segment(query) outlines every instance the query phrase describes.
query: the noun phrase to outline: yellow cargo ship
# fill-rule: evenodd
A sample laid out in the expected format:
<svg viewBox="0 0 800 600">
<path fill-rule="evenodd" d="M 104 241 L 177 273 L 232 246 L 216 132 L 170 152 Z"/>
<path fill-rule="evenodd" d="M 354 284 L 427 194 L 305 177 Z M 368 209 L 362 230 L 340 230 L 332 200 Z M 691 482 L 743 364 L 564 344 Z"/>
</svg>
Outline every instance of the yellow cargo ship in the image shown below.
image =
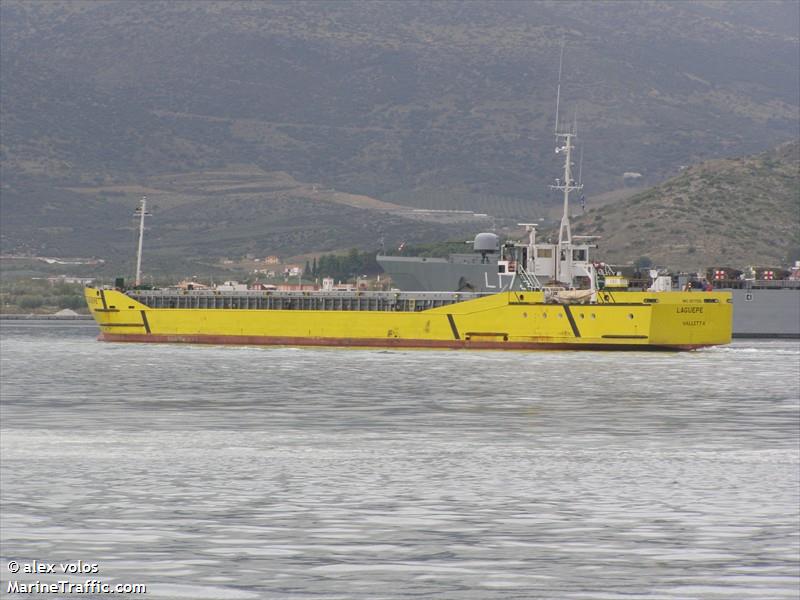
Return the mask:
<svg viewBox="0 0 800 600">
<path fill-rule="evenodd" d="M 596 294 L 595 303 L 560 302 L 557 293 L 548 297 L 548 291 L 505 291 L 494 294 L 386 292 L 233 292 L 158 290 L 124 292 L 120 290 L 86 288 L 86 300 L 101 330 L 99 340 L 118 342 L 145 342 L 268 345 L 533 350 L 537 349 L 688 350 L 731 342 L 732 304 L 729 292 L 644 292 L 620 291 Z"/>
<path fill-rule="evenodd" d="M 630 291 L 619 274 L 589 260 L 590 249 L 595 247 L 587 238 L 571 235 L 569 216 L 569 193 L 583 187 L 572 179 L 571 159 L 573 132 L 555 134 L 564 143 L 556 151 L 565 155 L 564 174 L 552 187 L 564 193 L 564 210 L 557 243 L 536 243 L 536 224 L 523 224 L 529 233 L 528 242 L 501 242 L 494 233 L 477 234 L 473 249 L 481 255 L 481 265 L 490 265 L 489 254 L 500 257 L 484 274 L 486 292 L 337 292 L 332 290 L 308 292 L 197 290 L 86 289 L 86 301 L 101 330 L 101 341 L 320 346 L 531 350 L 536 349 L 684 350 L 729 343 L 732 335 L 732 301 L 730 292 L 672 291 L 664 277 L 656 277 L 649 291 Z M 146 202 L 144 198 L 138 212 L 140 218 L 136 284 L 141 281 L 141 254 Z"/>
</svg>

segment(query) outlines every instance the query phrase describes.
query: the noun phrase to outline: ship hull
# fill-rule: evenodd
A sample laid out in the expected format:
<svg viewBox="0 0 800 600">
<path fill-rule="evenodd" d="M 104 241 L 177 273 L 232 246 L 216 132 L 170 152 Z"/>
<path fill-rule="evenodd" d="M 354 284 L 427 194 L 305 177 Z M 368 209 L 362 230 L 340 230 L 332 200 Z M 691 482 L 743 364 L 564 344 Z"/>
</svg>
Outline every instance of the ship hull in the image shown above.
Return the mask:
<svg viewBox="0 0 800 600">
<path fill-rule="evenodd" d="M 734 309 L 733 322 L 733 337 L 750 338 L 763 338 L 761 337 L 795 339 L 800 338 L 800 287 L 770 289 L 731 289 Z"/>
<path fill-rule="evenodd" d="M 533 342 L 494 342 L 409 339 L 327 338 L 254 336 L 220 335 L 176 335 L 144 334 L 117 334 L 101 333 L 98 337 L 98 341 L 113 342 L 205 344 L 210 345 L 271 346 L 304 347 L 334 347 L 400 349 L 471 350 L 515 350 L 520 351 L 555 350 L 636 351 L 648 350 L 659 351 L 685 351 L 699 349 L 713 344 L 695 344 L 658 346 L 649 344 L 625 344 L 585 343 L 577 346 L 573 343 L 562 343 L 545 340 L 539 343 Z"/>
<path fill-rule="evenodd" d="M 594 304 L 545 304 L 542 292 L 507 292 L 470 299 L 418 312 L 400 312 L 365 310 L 283 310 L 175 308 L 151 308 L 118 291 L 87 288 L 86 297 L 91 311 L 101 330 L 99 339 L 111 342 L 130 342 L 390 348 L 505 350 L 577 349 L 594 350 L 687 350 L 728 343 L 731 337 L 731 295 L 669 292 L 658 294 L 617 292 L 612 300 Z"/>
</svg>

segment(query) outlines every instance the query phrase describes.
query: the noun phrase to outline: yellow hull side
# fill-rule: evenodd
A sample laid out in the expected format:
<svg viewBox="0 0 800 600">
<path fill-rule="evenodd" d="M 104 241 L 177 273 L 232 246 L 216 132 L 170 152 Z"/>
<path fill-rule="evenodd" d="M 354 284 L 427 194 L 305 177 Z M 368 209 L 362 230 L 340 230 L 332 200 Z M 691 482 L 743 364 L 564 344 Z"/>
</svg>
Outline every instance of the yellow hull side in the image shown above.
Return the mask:
<svg viewBox="0 0 800 600">
<path fill-rule="evenodd" d="M 534 349 L 538 348 L 685 349 L 729 343 L 731 339 L 732 311 L 731 296 L 729 292 L 660 292 L 613 292 L 613 298 L 594 304 L 545 304 L 542 292 L 504 292 L 420 312 L 216 309 L 152 309 L 135 301 L 119 291 L 86 288 L 86 300 L 101 330 L 101 340 L 121 341 L 407 347 Z"/>
</svg>

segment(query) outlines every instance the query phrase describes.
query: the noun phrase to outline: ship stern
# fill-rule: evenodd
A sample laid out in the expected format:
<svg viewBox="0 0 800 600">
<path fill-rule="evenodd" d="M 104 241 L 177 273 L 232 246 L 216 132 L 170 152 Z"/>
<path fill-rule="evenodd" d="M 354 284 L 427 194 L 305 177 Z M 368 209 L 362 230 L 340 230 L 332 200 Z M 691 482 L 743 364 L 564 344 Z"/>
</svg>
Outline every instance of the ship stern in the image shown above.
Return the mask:
<svg viewBox="0 0 800 600">
<path fill-rule="evenodd" d="M 732 337 L 733 307 L 731 294 L 727 292 L 699 293 L 687 293 L 675 292 L 670 302 L 661 302 L 653 306 L 649 343 L 653 345 L 688 350 L 711 346 L 730 344 Z"/>
</svg>

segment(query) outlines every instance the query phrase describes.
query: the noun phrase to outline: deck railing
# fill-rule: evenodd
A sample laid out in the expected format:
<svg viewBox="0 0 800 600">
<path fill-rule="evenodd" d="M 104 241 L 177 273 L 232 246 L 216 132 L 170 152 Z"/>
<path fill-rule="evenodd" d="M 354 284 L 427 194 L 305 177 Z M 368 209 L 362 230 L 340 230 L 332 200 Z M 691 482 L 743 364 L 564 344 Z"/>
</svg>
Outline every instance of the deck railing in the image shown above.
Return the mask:
<svg viewBox="0 0 800 600">
<path fill-rule="evenodd" d="M 126 292 L 129 297 L 151 308 L 158 309 L 217 309 L 358 311 L 416 312 L 453 304 L 488 295 L 483 293 L 461 292 L 291 292 L 246 290 L 248 291 L 182 290 L 137 290 Z"/>
</svg>

